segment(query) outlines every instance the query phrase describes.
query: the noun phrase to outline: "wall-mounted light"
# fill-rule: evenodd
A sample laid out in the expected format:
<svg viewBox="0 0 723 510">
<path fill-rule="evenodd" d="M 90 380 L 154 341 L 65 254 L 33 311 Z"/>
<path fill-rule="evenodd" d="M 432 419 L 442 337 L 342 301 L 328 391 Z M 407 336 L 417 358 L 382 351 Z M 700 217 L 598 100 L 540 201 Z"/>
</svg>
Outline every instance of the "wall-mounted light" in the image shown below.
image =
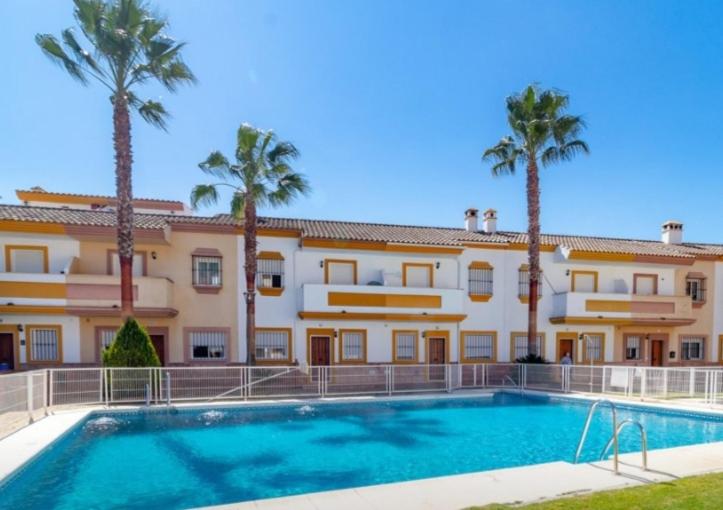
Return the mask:
<svg viewBox="0 0 723 510">
<path fill-rule="evenodd" d="M 324 262 L 322 259 L 319 263 L 319 267 L 322 268 L 324 267 Z"/>
<path fill-rule="evenodd" d="M 19 324 L 17 327 L 18 332 L 23 332 L 24 330 L 23 325 Z"/>
<path fill-rule="evenodd" d="M 151 254 L 151 258 L 154 260 L 158 259 L 157 258 L 157 253 L 156 251 L 152 251 Z"/>
<path fill-rule="evenodd" d="M 439 261 L 438 260 L 435 264 L 435 268 L 438 269 L 440 269 L 440 265 L 441 265 Z"/>
<path fill-rule="evenodd" d="M 334 332 L 334 338 L 338 338 L 338 330 L 335 329 Z"/>
<path fill-rule="evenodd" d="M 646 341 L 649 341 L 650 339 L 650 335 L 646 335 L 645 338 Z"/>
<path fill-rule="evenodd" d="M 568 268 L 565 273 L 567 275 L 565 276 L 570 276 L 570 271 Z"/>
</svg>

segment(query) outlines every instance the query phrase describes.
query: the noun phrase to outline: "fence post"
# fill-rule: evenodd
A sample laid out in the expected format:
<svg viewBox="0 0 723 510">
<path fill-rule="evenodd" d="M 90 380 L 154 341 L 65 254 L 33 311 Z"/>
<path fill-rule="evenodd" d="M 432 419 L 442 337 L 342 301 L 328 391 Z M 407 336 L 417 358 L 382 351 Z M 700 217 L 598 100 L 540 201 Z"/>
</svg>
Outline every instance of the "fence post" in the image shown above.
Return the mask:
<svg viewBox="0 0 723 510">
<path fill-rule="evenodd" d="M 605 392 L 606 371 L 606 367 L 604 365 L 602 368 L 602 373 L 601 390 L 601 394 L 604 394 Z"/>
<path fill-rule="evenodd" d="M 28 416 L 31 423 L 33 422 L 33 417 L 32 413 L 33 409 L 33 387 L 32 376 L 33 378 L 32 372 L 27 372 L 26 377 L 26 395 Z"/>
<path fill-rule="evenodd" d="M 50 377 L 50 379 L 48 387 L 48 404 L 51 409 L 53 406 L 54 401 L 53 397 L 54 387 L 54 370 L 50 369 L 49 371 Z"/>
<path fill-rule="evenodd" d="M 695 368 L 691 367 L 689 370 L 689 378 L 690 376 L 689 385 L 689 395 L 692 399 L 695 395 Z"/>
<path fill-rule="evenodd" d="M 668 394 L 668 369 L 663 369 L 663 398 L 667 400 Z"/>
<path fill-rule="evenodd" d="M 644 369 L 642 375 L 641 379 L 640 396 L 641 399 L 644 399 L 646 395 L 648 374 L 647 369 Z"/>
<path fill-rule="evenodd" d="M 49 370 L 45 369 L 47 370 L 43 370 L 43 390 L 42 394 L 43 396 L 43 401 L 44 415 L 48 417 L 48 374 Z"/>
<path fill-rule="evenodd" d="M 387 365 L 385 368 L 386 386 L 388 396 L 392 396 L 392 378 L 393 368 L 391 365 Z"/>
</svg>

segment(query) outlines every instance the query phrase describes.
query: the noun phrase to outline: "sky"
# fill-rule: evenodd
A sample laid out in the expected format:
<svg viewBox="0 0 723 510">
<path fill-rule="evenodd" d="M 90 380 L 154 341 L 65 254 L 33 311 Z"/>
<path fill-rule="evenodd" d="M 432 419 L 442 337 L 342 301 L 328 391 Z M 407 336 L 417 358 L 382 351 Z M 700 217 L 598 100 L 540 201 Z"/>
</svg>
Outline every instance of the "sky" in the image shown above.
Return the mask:
<svg viewBox="0 0 723 510">
<path fill-rule="evenodd" d="M 194 184 L 209 182 L 196 165 L 217 148 L 232 157 L 236 129 L 243 122 L 274 131 L 301 151 L 294 168 L 307 176 L 314 191 L 288 207 L 260 212 L 275 216 L 462 227 L 465 208 L 497 208 L 501 230 L 526 230 L 525 174 L 494 178 L 480 154 L 507 133 L 505 98 L 533 82 L 570 94 L 569 112 L 584 116 L 590 155 L 541 170 L 542 232 L 658 239 L 663 220 L 684 221 L 686 241 L 723 243 L 723 123 L 723 29 L 723 2 L 662 1 L 541 1 L 231 0 L 157 0 L 153 4 L 170 22 L 169 35 L 187 42 L 184 59 L 198 77 L 198 84 L 171 94 L 154 85 L 138 90 L 140 97 L 161 99 L 173 116 L 165 133 L 133 116 L 134 196 L 187 200 Z M 36 33 L 56 33 L 74 25 L 70 0 L 2 0 L 0 41 L 6 60 L 0 90 L 0 203 L 17 203 L 14 190 L 40 186 L 50 191 L 114 195 L 111 105 L 107 93 L 98 83 L 84 88 L 41 54 L 33 39 Z M 220 204 L 197 211 L 208 215 L 228 211 L 228 196 Z"/>
</svg>

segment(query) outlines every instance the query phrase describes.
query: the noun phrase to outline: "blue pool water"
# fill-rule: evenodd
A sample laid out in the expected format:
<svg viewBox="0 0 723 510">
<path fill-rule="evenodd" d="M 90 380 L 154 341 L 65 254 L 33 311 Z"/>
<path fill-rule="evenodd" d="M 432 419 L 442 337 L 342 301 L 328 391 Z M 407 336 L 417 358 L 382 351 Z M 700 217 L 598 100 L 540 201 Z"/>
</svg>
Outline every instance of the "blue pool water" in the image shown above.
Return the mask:
<svg viewBox="0 0 723 510">
<path fill-rule="evenodd" d="M 590 404 L 566 400 L 498 394 L 491 398 L 439 399 L 409 401 L 303 405 L 247 408 L 94 414 L 0 486 L 0 506 L 13 509 L 138 508 L 184 508 L 415 479 L 555 461 L 571 461 Z M 623 408 L 619 417 L 640 419 L 649 433 L 649 447 L 653 449 L 723 440 L 723 418 Z M 611 432 L 609 409 L 595 415 L 584 460 L 596 460 Z M 621 437 L 621 451 L 628 452 L 640 450 L 637 432 L 630 428 Z"/>
</svg>

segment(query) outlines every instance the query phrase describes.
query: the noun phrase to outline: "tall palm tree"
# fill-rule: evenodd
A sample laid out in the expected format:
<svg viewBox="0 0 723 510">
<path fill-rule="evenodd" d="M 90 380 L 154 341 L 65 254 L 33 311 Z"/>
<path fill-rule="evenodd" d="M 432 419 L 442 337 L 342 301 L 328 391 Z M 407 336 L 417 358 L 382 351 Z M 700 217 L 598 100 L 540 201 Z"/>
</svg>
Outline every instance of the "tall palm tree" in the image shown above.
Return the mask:
<svg viewBox="0 0 723 510">
<path fill-rule="evenodd" d="M 121 276 L 121 317 L 126 318 L 133 316 L 133 290 L 132 275 L 133 253 L 132 159 L 130 109 L 137 111 L 144 120 L 155 126 L 165 130 L 168 113 L 160 102 L 150 100 L 142 101 L 135 93 L 136 88 L 151 81 L 159 82 L 172 93 L 182 84 L 195 82 L 195 77 L 181 58 L 182 44 L 164 34 L 169 24 L 164 18 L 154 15 L 143 0 L 75 0 L 74 17 L 84 37 L 82 46 L 71 27 L 61 32 L 62 43 L 51 34 L 37 34 L 35 40 L 45 54 L 61 66 L 75 79 L 85 86 L 93 79 L 108 89 L 113 110 L 113 118 L 117 212 L 117 239 Z"/>
<path fill-rule="evenodd" d="M 537 308 L 540 273 L 540 195 L 538 161 L 544 167 L 563 161 L 569 161 L 580 153 L 590 153 L 587 143 L 577 138 L 585 125 L 580 116 L 565 114 L 570 97 L 554 90 L 542 90 L 531 84 L 520 93 L 508 97 L 506 101 L 508 123 L 513 135 L 503 137 L 496 145 L 484 151 L 483 161 L 493 161 L 492 175 L 514 174 L 518 163 L 526 165 L 527 192 L 529 280 L 528 321 L 528 353 L 532 354 L 537 335 Z"/>
<path fill-rule="evenodd" d="M 305 177 L 292 169 L 291 163 L 299 154 L 295 146 L 289 142 L 277 140 L 273 131 L 264 131 L 243 123 L 237 131 L 235 164 L 231 164 L 227 158 L 219 151 L 212 152 L 207 159 L 199 164 L 200 170 L 220 180 L 216 183 L 196 185 L 191 192 L 191 203 L 194 208 L 201 204 L 209 205 L 219 202 L 219 188 L 226 187 L 233 191 L 230 205 L 231 213 L 236 219 L 243 219 L 244 227 L 245 274 L 246 282 L 246 338 L 247 364 L 255 365 L 255 305 L 257 262 L 257 208 L 266 206 L 277 207 L 286 205 L 300 195 L 308 193 L 310 188 Z"/>
</svg>

